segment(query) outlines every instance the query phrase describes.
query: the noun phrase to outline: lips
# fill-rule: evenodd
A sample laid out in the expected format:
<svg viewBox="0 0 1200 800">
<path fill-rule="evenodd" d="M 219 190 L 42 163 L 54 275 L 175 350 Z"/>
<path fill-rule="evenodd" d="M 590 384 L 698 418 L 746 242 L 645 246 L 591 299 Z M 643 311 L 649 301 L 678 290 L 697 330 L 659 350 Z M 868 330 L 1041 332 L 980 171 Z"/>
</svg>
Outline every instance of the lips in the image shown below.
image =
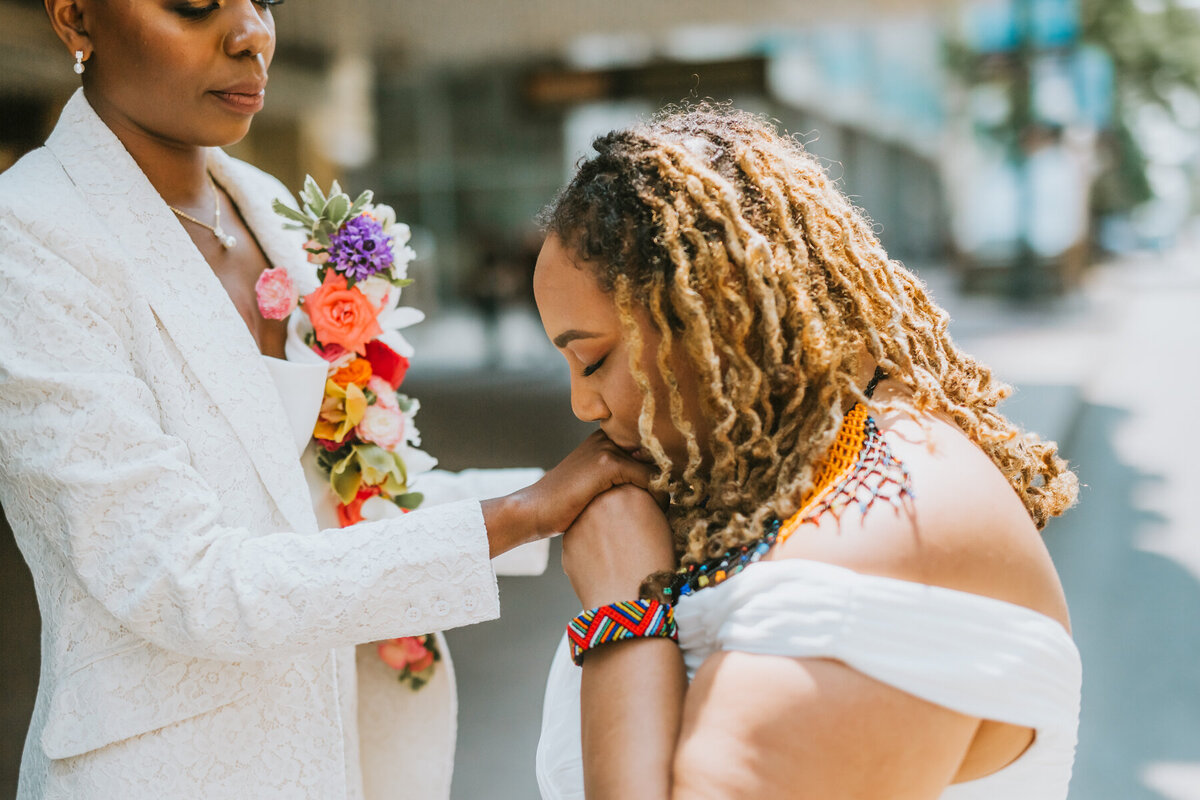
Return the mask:
<svg viewBox="0 0 1200 800">
<path fill-rule="evenodd" d="M 265 97 L 265 82 L 261 81 L 239 83 L 219 90 L 210 91 L 212 95 L 233 110 L 245 113 L 255 113 L 263 108 Z"/>
<path fill-rule="evenodd" d="M 623 450 L 628 453 L 632 459 L 645 463 L 653 463 L 653 459 L 648 452 L 641 447 L 633 446 L 617 445 Z"/>
</svg>

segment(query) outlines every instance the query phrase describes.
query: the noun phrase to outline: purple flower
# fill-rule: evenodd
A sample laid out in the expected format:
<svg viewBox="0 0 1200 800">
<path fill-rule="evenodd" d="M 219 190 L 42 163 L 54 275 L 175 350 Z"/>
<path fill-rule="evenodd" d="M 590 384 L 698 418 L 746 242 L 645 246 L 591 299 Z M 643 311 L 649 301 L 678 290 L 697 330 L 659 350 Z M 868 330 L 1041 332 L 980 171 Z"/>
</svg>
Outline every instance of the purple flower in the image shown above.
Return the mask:
<svg viewBox="0 0 1200 800">
<path fill-rule="evenodd" d="M 345 223 L 330 238 L 328 266 L 356 281 L 364 280 L 376 273 L 389 269 L 393 264 L 392 236 L 384 234 L 381 224 L 370 216 L 362 214 Z"/>
</svg>

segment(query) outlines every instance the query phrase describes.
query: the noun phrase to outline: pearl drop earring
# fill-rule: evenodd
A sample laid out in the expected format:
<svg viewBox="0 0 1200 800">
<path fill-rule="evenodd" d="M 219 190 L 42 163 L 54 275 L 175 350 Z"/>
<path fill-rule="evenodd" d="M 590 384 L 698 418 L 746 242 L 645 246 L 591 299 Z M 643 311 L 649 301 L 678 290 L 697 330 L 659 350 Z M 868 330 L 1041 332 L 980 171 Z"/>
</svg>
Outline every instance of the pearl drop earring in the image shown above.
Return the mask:
<svg viewBox="0 0 1200 800">
<path fill-rule="evenodd" d="M 81 75 L 86 70 L 83 62 L 84 58 L 84 52 L 78 49 L 75 53 L 76 62 L 73 68 L 74 72 Z"/>
</svg>

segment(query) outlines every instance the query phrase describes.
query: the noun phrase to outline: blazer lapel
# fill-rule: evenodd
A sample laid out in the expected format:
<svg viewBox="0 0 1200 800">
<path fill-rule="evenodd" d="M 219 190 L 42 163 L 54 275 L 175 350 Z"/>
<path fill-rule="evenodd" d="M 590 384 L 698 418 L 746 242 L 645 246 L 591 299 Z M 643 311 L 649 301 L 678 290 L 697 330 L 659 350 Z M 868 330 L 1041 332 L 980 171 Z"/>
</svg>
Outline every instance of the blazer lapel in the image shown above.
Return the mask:
<svg viewBox="0 0 1200 800">
<path fill-rule="evenodd" d="M 122 257 L 153 310 L 212 401 L 236 433 L 262 481 L 290 525 L 299 532 L 316 528 L 307 488 L 281 401 L 253 338 L 226 292 L 171 210 L 115 136 L 95 114 L 79 90 L 68 103 L 47 144 L 120 247 Z M 256 202 L 238 204 L 258 238 L 265 229 L 261 213 L 246 213 Z M 285 256 L 263 247 L 271 259 Z M 256 200 L 269 205 L 271 197 Z"/>
</svg>

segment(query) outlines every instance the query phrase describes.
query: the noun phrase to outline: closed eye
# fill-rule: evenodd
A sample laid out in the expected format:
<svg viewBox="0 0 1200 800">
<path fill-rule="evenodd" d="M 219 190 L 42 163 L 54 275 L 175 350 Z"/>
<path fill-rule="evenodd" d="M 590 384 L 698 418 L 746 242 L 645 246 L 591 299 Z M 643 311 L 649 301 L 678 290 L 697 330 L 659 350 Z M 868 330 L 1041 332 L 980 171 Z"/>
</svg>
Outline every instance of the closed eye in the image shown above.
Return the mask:
<svg viewBox="0 0 1200 800">
<path fill-rule="evenodd" d="M 186 4 L 176 7 L 176 12 L 183 17 L 190 19 L 201 19 L 209 15 L 220 8 L 219 3 L 213 2 L 203 6 L 195 6 L 190 4 Z"/>
<path fill-rule="evenodd" d="M 607 357 L 607 356 L 601 358 L 597 361 L 585 367 L 582 371 L 582 377 L 588 377 L 595 373 L 604 363 Z"/>
<path fill-rule="evenodd" d="M 196 6 L 189 4 L 185 4 L 177 7 L 175 11 L 185 18 L 198 20 L 206 17 L 221 8 L 220 2 L 211 2 L 206 5 L 200 6 Z M 264 9 L 269 10 L 271 7 L 281 5 L 284 0 L 253 0 L 257 5 Z"/>
</svg>

